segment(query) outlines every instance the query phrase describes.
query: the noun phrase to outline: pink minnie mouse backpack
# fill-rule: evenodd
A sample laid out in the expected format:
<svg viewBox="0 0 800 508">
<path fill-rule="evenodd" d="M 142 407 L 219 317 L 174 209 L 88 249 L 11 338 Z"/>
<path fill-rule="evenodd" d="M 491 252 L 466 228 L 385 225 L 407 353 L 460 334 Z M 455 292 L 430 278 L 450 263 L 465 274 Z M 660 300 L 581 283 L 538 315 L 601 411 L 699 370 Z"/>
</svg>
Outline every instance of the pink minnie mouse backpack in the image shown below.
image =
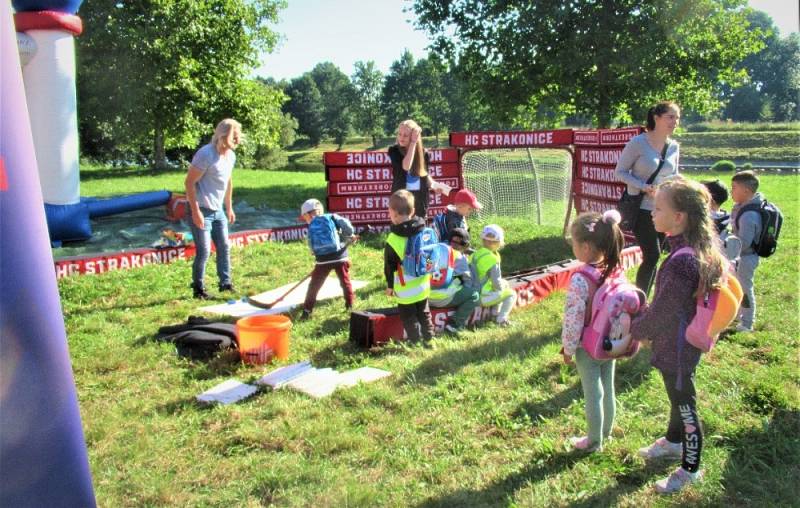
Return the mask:
<svg viewBox="0 0 800 508">
<path fill-rule="evenodd" d="M 601 271 L 590 265 L 586 265 L 577 271 L 589 281 L 590 289 L 589 305 L 585 314 L 585 324 L 582 335 L 582 345 L 592 358 L 602 360 L 635 355 L 640 346 L 639 341 L 632 340 L 630 334 L 631 319 L 642 309 L 646 300 L 645 294 L 639 289 L 628 281 L 622 269 L 615 270 L 603 281 Z"/>
</svg>

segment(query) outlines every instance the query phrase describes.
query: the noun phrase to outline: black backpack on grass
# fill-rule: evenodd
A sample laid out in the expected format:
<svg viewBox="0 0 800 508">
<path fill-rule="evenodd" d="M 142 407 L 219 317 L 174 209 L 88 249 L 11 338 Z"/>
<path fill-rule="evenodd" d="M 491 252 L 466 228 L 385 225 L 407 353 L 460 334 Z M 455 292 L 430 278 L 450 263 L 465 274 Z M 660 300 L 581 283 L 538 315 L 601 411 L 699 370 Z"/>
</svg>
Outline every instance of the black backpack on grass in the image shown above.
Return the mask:
<svg viewBox="0 0 800 508">
<path fill-rule="evenodd" d="M 235 325 L 230 323 L 211 321 L 199 316 L 190 316 L 186 323 L 161 327 L 154 339 L 162 341 L 174 342 L 179 356 L 194 359 L 208 359 L 220 351 L 237 347 Z"/>
<path fill-rule="evenodd" d="M 764 199 L 760 204 L 753 203 L 745 206 L 740 210 L 736 218 L 736 230 L 738 231 L 740 218 L 745 212 L 752 211 L 757 211 L 761 218 L 761 232 L 759 238 L 755 239 L 752 245 L 755 253 L 760 257 L 769 257 L 775 252 L 783 220 L 782 214 L 778 207 Z"/>
</svg>

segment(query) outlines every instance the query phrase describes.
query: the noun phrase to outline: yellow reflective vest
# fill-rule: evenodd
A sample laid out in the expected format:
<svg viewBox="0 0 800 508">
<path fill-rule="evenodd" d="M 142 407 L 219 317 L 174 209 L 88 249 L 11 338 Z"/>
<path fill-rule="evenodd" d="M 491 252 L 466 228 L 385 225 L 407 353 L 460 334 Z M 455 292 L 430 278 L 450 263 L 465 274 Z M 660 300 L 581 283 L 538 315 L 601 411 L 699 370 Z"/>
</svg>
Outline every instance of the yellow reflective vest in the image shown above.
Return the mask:
<svg viewBox="0 0 800 508">
<path fill-rule="evenodd" d="M 503 281 L 500 291 L 495 291 L 488 273 L 494 266 L 500 264 L 501 260 L 500 253 L 492 251 L 486 247 L 482 247 L 472 254 L 471 262 L 475 267 L 478 281 L 485 281 L 480 289 L 481 293 L 481 306 L 492 306 L 497 304 L 509 296 L 513 294 L 513 290 Z"/>
<path fill-rule="evenodd" d="M 412 304 L 427 299 L 430 294 L 430 274 L 426 274 L 418 277 L 409 277 L 402 273 L 402 261 L 405 255 L 406 245 L 408 241 L 408 237 L 403 237 L 394 233 L 390 233 L 386 241 L 398 256 L 401 262 L 394 274 L 394 290 L 399 304 Z"/>
</svg>

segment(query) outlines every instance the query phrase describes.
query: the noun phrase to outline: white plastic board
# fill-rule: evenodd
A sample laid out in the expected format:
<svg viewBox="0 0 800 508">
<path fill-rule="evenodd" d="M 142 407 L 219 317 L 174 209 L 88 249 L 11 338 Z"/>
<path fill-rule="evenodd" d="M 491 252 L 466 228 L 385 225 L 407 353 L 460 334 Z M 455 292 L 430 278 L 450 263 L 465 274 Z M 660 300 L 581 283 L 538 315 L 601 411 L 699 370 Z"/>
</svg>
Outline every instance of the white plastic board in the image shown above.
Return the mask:
<svg viewBox="0 0 800 508">
<path fill-rule="evenodd" d="M 240 317 L 259 315 L 288 313 L 294 308 L 303 304 L 310 280 L 307 279 L 283 299 L 277 306 L 270 309 L 263 309 L 252 305 L 240 299 L 232 303 L 226 303 L 203 307 L 198 310 L 205 312 Z M 318 295 L 317 300 L 323 300 L 342 296 L 342 291 L 337 277 L 333 276 L 327 278 Z M 275 289 L 251 296 L 261 302 L 271 302 L 277 300 L 296 283 L 291 283 Z M 350 280 L 353 290 L 361 289 L 367 285 L 367 281 Z"/>
</svg>

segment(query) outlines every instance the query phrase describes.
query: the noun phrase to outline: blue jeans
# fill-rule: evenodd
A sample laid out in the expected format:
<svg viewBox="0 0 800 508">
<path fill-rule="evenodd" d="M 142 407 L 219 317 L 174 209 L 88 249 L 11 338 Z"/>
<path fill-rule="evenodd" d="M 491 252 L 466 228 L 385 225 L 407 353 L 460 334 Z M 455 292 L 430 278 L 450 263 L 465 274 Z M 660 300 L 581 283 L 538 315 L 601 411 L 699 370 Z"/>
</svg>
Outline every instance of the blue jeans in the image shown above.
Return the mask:
<svg viewBox="0 0 800 508">
<path fill-rule="evenodd" d="M 215 210 L 199 207 L 204 217 L 204 229 L 197 228 L 192 221 L 191 227 L 196 248 L 196 253 L 192 268 L 192 281 L 195 288 L 204 288 L 205 266 L 210 255 L 212 240 L 216 249 L 216 267 L 220 285 L 231 284 L 230 267 L 230 245 L 228 239 L 228 221 L 223 209 Z"/>
</svg>

